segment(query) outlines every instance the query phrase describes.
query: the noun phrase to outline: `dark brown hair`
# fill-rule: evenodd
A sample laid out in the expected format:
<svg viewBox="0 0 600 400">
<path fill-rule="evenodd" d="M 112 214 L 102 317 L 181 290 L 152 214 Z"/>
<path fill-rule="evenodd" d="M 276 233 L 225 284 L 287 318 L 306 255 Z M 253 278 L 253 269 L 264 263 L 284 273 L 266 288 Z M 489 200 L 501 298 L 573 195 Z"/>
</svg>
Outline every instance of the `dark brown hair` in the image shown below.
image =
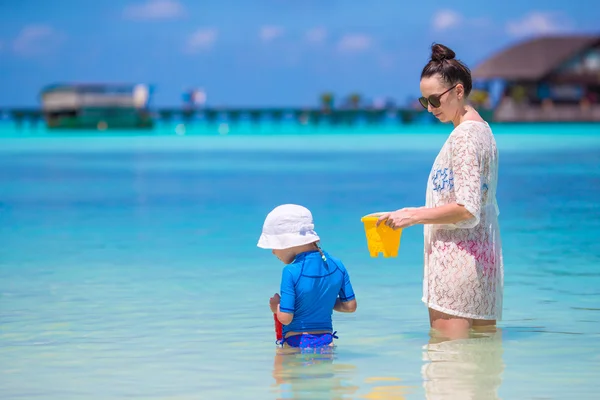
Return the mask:
<svg viewBox="0 0 600 400">
<path fill-rule="evenodd" d="M 460 83 L 464 86 L 465 98 L 470 94 L 472 87 L 471 71 L 466 65 L 459 60 L 455 59 L 456 53 L 446 46 L 440 44 L 434 43 L 431 48 L 431 59 L 424 67 L 421 74 L 421 79 L 439 74 L 444 82 L 450 87 Z"/>
</svg>

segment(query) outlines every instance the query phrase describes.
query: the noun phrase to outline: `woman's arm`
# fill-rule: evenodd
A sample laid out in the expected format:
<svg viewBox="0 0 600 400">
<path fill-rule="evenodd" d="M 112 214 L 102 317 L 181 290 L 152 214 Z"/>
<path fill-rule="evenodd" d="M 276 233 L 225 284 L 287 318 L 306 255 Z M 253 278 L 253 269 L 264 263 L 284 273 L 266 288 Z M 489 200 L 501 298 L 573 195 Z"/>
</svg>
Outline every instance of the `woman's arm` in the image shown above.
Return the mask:
<svg viewBox="0 0 600 400">
<path fill-rule="evenodd" d="M 383 222 L 387 225 L 394 229 L 399 229 L 408 227 L 419 224 L 454 224 L 471 219 L 474 217 L 465 207 L 456 203 L 453 203 L 445 205 L 431 208 L 426 207 L 412 208 L 406 208 L 391 212 L 381 215 L 377 223 L 378 225 Z"/>
<path fill-rule="evenodd" d="M 452 135 L 451 158 L 453 177 L 453 184 L 456 198 L 455 202 L 441 206 L 435 207 L 406 208 L 382 215 L 377 222 L 378 225 L 384 221 L 386 225 L 396 229 L 403 228 L 418 224 L 452 224 L 459 228 L 472 228 L 479 223 L 481 205 L 482 173 L 483 166 L 479 156 L 480 149 L 472 135 L 470 130 L 463 129 Z"/>
<path fill-rule="evenodd" d="M 423 207 L 415 210 L 415 214 L 416 224 L 455 224 L 470 219 L 474 217 L 464 206 L 456 203 L 449 204 L 432 208 Z"/>
</svg>

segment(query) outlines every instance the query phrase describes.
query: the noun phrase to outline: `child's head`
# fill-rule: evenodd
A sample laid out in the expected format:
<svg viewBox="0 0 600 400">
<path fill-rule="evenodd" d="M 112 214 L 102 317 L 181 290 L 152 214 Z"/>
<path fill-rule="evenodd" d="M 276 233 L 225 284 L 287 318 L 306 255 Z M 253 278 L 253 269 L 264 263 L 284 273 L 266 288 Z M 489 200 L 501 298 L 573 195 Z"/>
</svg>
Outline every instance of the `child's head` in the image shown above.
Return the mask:
<svg viewBox="0 0 600 400">
<path fill-rule="evenodd" d="M 313 249 L 317 249 L 316 244 L 320 239 L 314 229 L 314 224 L 312 214 L 307 208 L 293 204 L 285 204 L 277 207 L 268 214 L 263 225 L 262 233 L 258 242 L 257 246 L 266 249 L 271 249 L 273 254 L 286 264 L 292 263 L 297 254 Z"/>
</svg>

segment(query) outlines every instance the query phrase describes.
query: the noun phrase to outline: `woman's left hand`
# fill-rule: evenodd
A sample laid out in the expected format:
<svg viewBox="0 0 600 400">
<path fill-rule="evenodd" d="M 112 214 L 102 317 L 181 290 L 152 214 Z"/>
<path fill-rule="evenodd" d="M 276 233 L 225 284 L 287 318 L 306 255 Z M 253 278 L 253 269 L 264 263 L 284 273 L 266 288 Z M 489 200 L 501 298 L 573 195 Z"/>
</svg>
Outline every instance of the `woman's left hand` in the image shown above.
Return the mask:
<svg viewBox="0 0 600 400">
<path fill-rule="evenodd" d="M 404 228 L 409 227 L 415 225 L 418 221 L 416 214 L 416 210 L 419 208 L 412 207 L 407 208 L 403 208 L 393 212 L 386 213 L 380 216 L 377 222 L 377 227 L 382 223 L 388 226 L 395 230 Z"/>
</svg>

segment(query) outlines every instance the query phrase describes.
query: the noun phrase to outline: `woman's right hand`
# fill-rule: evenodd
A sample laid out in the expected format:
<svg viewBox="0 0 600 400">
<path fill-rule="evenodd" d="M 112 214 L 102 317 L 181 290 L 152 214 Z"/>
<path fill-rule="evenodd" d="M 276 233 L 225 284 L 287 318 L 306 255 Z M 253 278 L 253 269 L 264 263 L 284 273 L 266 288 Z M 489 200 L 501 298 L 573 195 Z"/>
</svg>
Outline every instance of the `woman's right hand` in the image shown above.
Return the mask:
<svg viewBox="0 0 600 400">
<path fill-rule="evenodd" d="M 393 212 L 389 212 L 384 214 L 380 216 L 377 222 L 377 227 L 382 223 L 394 229 L 400 229 L 408 227 L 414 225 L 418 222 L 414 212 L 419 208 L 413 207 L 408 207 Z"/>
</svg>

